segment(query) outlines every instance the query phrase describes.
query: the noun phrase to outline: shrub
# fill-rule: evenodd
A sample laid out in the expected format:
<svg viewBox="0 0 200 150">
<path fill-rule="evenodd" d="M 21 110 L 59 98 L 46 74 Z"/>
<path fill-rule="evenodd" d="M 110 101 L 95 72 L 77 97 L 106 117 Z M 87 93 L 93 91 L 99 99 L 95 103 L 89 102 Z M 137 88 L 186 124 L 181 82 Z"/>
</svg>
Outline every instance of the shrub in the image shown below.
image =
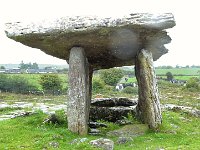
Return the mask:
<svg viewBox="0 0 200 150">
<path fill-rule="evenodd" d="M 112 68 L 110 69 L 101 70 L 100 73 L 100 78 L 107 84 L 113 86 L 117 84 L 123 76 L 123 71 L 120 69 L 114 68 Z"/>
<path fill-rule="evenodd" d="M 102 92 L 105 86 L 105 83 L 98 77 L 94 77 L 92 83 L 92 92 L 97 93 L 98 93 Z"/>
<path fill-rule="evenodd" d="M 36 84 L 31 83 L 28 79 L 24 78 L 23 77 L 19 75 L 13 76 L 1 74 L 0 77 L 0 90 L 4 92 L 10 92 L 26 94 L 30 92 L 28 91 L 38 91 L 39 89 L 40 88 L 35 85 Z"/>
<path fill-rule="evenodd" d="M 36 91 L 38 90 L 37 87 L 32 84 L 29 80 L 24 78 L 20 76 L 13 76 L 12 82 L 12 86 L 11 90 L 12 89 L 11 91 L 14 91 L 15 93 L 19 93 L 26 94 L 30 92 L 28 91 Z"/>
<path fill-rule="evenodd" d="M 168 81 L 172 81 L 173 77 L 173 76 L 171 72 L 167 72 L 166 74 L 167 78 Z"/>
<path fill-rule="evenodd" d="M 196 77 L 192 77 L 194 78 L 190 78 L 187 82 L 186 87 L 189 91 L 195 92 L 193 91 L 199 91 L 200 89 L 199 83 L 199 79 Z"/>
<path fill-rule="evenodd" d="M 130 94 L 138 94 L 138 88 L 134 87 L 126 86 L 128 87 L 125 87 L 122 91 L 123 93 Z"/>
<path fill-rule="evenodd" d="M 55 94 L 57 92 L 62 91 L 62 81 L 57 74 L 45 74 L 41 76 L 40 79 L 40 84 L 41 84 L 44 91 L 48 93 L 52 93 Z"/>
</svg>

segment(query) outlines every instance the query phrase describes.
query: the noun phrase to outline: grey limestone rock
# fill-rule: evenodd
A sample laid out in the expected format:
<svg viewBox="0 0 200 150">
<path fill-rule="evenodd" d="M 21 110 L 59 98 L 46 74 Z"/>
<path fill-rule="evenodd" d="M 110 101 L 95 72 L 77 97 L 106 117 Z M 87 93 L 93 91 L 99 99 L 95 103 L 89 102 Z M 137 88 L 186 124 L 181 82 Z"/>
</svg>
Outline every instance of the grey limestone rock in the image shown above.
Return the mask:
<svg viewBox="0 0 200 150">
<path fill-rule="evenodd" d="M 53 20 L 45 20 L 38 22 L 31 23 L 29 22 L 13 22 L 5 24 L 5 31 L 8 37 L 23 44 L 31 47 L 40 49 L 46 53 L 51 55 L 68 61 L 71 48 L 74 47 L 80 47 L 84 48 L 88 61 L 94 69 L 108 68 L 126 65 L 134 65 L 134 60 L 138 51 L 144 48 L 148 49 L 152 52 L 154 61 L 169 51 L 163 46 L 171 41 L 171 39 L 164 30 L 175 26 L 174 16 L 170 13 L 156 14 L 142 13 L 138 13 L 136 14 L 131 14 L 123 17 L 115 18 L 109 17 L 103 18 L 95 16 L 84 16 L 64 17 Z"/>
<path fill-rule="evenodd" d="M 78 139 L 74 139 L 74 140 L 69 143 L 71 144 L 78 144 L 88 141 L 88 138 L 76 138 Z"/>
<path fill-rule="evenodd" d="M 90 128 L 94 128 L 107 127 L 107 125 L 103 123 L 97 122 L 89 122 L 89 126 Z"/>
<path fill-rule="evenodd" d="M 92 99 L 91 104 L 91 106 L 107 107 L 111 107 L 122 106 L 132 106 L 137 105 L 137 100 L 130 99 L 125 97 L 121 97 L 117 98 L 117 97 L 115 98 L 98 98 Z"/>
<path fill-rule="evenodd" d="M 44 123 L 48 123 L 57 124 L 55 123 L 59 124 L 60 122 L 55 114 L 51 114 L 47 117 L 49 118 L 47 118 L 42 122 Z"/>
<path fill-rule="evenodd" d="M 161 105 L 161 107 L 163 110 L 168 109 L 166 110 L 178 111 L 182 111 L 187 113 L 196 117 L 199 117 L 200 119 L 200 110 L 198 110 L 198 109 L 186 106 L 180 106 L 172 104 L 163 104 L 165 105 Z"/>
<path fill-rule="evenodd" d="M 104 150 L 113 150 L 114 146 L 114 142 L 112 140 L 108 139 L 101 138 L 99 139 L 90 141 L 90 144 L 96 147 L 101 148 Z"/>
<path fill-rule="evenodd" d="M 135 137 L 145 134 L 145 133 L 148 129 L 148 126 L 145 124 L 133 124 L 129 125 L 126 125 L 119 129 L 113 131 L 109 131 L 107 134 L 107 136 L 116 137 L 116 136 L 119 137 Z"/>
<path fill-rule="evenodd" d="M 100 120 L 104 120 L 113 122 L 117 122 L 116 121 L 124 119 L 124 117 L 128 117 L 128 114 L 130 114 L 134 115 L 135 113 L 135 107 L 137 106 L 130 106 L 128 107 L 120 106 L 118 107 L 91 107 L 90 110 L 90 120 L 95 121 Z"/>
<path fill-rule="evenodd" d="M 132 141 L 134 140 L 130 137 L 119 137 L 117 141 L 118 144 L 124 144 L 130 141 Z"/>
<path fill-rule="evenodd" d="M 152 53 L 148 50 L 142 49 L 138 54 L 136 61 L 135 70 L 136 78 L 138 82 L 138 93 L 139 97 L 138 104 L 136 108 L 136 114 L 139 119 L 144 123 L 148 124 L 150 128 L 154 130 L 158 130 L 160 125 L 162 121 L 162 117 L 161 113 L 160 102 L 159 96 L 157 83 L 156 79 L 155 70 L 153 66 L 153 62 Z"/>
<path fill-rule="evenodd" d="M 100 135 L 101 131 L 98 129 L 91 128 L 89 134 L 92 135 Z"/>
</svg>

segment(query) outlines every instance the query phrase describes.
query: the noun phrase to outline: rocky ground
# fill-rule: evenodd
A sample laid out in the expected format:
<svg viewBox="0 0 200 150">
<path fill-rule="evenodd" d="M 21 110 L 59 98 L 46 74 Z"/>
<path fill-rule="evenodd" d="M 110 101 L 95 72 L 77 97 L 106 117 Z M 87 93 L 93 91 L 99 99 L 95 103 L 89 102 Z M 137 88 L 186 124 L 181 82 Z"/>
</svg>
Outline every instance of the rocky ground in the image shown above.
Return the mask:
<svg viewBox="0 0 200 150">
<path fill-rule="evenodd" d="M 95 121 L 103 119 L 107 121 L 109 121 L 116 122 L 121 120 L 125 117 L 130 113 L 134 115 L 135 111 L 135 108 L 137 104 L 137 100 L 133 99 L 123 98 L 96 98 L 98 99 L 93 99 L 91 105 L 91 113 L 90 120 Z M 25 115 L 27 115 L 27 113 L 32 113 L 36 111 L 36 110 L 40 110 L 45 113 L 48 114 L 53 114 L 58 110 L 66 110 L 67 106 L 66 104 L 55 104 L 40 102 L 21 102 L 17 101 L 12 103 L 2 100 L 0 102 L 0 110 L 11 108 L 14 110 L 3 113 L 0 114 L 0 121 L 17 117 Z M 197 117 L 200 117 L 200 110 L 191 107 L 185 106 L 180 106 L 173 104 L 162 104 L 161 106 L 162 110 L 183 111 L 188 113 Z"/>
<path fill-rule="evenodd" d="M 91 114 L 90 119 L 91 121 L 89 125 L 91 129 L 90 130 L 90 135 L 101 135 L 101 127 L 107 127 L 107 125 L 102 123 L 96 122 L 95 121 L 103 119 L 103 120 L 110 121 L 123 125 L 122 128 L 107 132 L 106 135 L 107 138 L 101 138 L 94 140 L 90 141 L 86 138 L 78 138 L 70 142 L 74 145 L 87 141 L 92 145 L 96 147 L 100 147 L 104 149 L 112 150 L 114 146 L 114 142 L 111 140 L 113 136 L 118 138 L 115 144 L 124 144 L 130 141 L 134 141 L 132 139 L 138 136 L 143 135 L 148 131 L 147 125 L 136 123 L 138 124 L 132 124 L 123 118 L 128 118 L 130 113 L 134 115 L 136 104 L 137 106 L 137 99 L 131 99 L 122 97 L 120 98 L 97 98 L 92 100 L 91 107 Z M 7 100 L 0 100 L 0 121 L 14 118 L 22 116 L 27 116 L 33 114 L 38 110 L 40 110 L 49 115 L 50 117 L 45 120 L 53 119 L 55 111 L 64 109 L 65 111 L 67 107 L 65 102 L 58 104 L 50 100 L 48 102 L 43 101 L 39 102 L 34 101 L 16 101 L 12 100 L 12 102 Z M 175 104 L 161 104 L 162 111 L 170 110 L 171 111 L 181 111 L 183 112 L 199 118 L 200 116 L 200 110 L 196 108 L 188 106 L 183 106 Z M 59 143 L 53 142 L 49 143 L 53 147 L 59 147 Z M 182 98 L 181 96 L 177 98 Z"/>
</svg>

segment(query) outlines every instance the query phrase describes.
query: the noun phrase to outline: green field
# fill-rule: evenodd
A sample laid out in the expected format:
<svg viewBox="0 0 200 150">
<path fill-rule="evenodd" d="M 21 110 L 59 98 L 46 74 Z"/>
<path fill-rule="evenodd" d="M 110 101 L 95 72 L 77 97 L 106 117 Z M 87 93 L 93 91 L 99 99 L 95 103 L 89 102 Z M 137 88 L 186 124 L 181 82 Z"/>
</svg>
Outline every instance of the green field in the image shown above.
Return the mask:
<svg viewBox="0 0 200 150">
<path fill-rule="evenodd" d="M 39 82 L 40 82 L 40 77 L 44 74 L 6 74 L 6 75 L 11 77 L 13 76 L 17 76 L 22 77 L 26 79 L 32 83 L 34 86 L 35 84 L 37 88 L 38 86 L 38 89 L 41 89 L 42 88 Z M 62 82 L 63 87 L 66 87 L 68 83 L 68 75 L 64 74 L 58 74 L 59 78 L 63 81 Z"/>
<path fill-rule="evenodd" d="M 155 70 L 157 75 L 164 75 L 168 72 L 170 72 L 174 75 L 178 75 L 193 76 L 198 76 L 200 73 L 197 72 L 200 71 L 200 68 L 174 68 L 172 69 L 157 69 Z"/>
<path fill-rule="evenodd" d="M 167 72 L 171 72 L 174 77 L 174 79 L 183 80 L 188 80 L 193 77 L 198 77 L 199 79 L 200 75 L 200 68 L 180 68 L 164 69 L 160 69 L 156 68 L 155 71 L 155 72 L 158 78 L 159 77 L 166 78 L 166 74 Z M 127 82 L 129 83 L 130 82 L 136 82 L 136 78 L 134 77 L 130 77 Z M 126 68 L 127 71 L 132 71 L 134 75 L 134 69 Z M 125 83 L 125 80 L 123 79 L 119 82 L 124 83 Z"/>
</svg>

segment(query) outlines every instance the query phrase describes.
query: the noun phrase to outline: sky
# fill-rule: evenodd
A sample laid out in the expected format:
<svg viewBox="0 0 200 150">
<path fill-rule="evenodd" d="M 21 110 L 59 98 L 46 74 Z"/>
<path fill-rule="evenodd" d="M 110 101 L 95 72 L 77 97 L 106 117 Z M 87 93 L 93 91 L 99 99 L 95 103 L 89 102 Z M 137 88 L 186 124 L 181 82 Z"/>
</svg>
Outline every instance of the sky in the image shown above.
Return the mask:
<svg viewBox="0 0 200 150">
<path fill-rule="evenodd" d="M 66 61 L 48 55 L 42 52 L 41 50 L 28 47 L 7 38 L 4 32 L 4 24 L 8 22 L 14 22 L 18 21 L 22 22 L 29 21 L 34 21 L 46 19 L 54 19 L 60 17 L 68 16 L 85 15 L 94 15 L 104 17 L 117 17 L 124 16 L 131 13 L 167 13 L 169 12 L 174 14 L 176 25 L 174 28 L 166 30 L 172 39 L 172 43 L 165 45 L 169 50 L 169 52 L 161 57 L 160 59 L 154 62 L 155 66 L 168 65 L 174 66 L 179 65 L 183 66 L 190 65 L 200 65 L 200 50 L 198 46 L 200 42 L 199 36 L 200 34 L 200 29 L 199 31 L 200 23 L 199 18 L 200 11 L 198 3 L 198 0 L 186 0 L 182 1 L 178 0 L 83 0 L 20 0 L 1 0 L 0 3 L 0 64 L 15 63 L 19 64 L 22 60 L 25 62 L 36 62 L 40 64 L 66 64 Z"/>
</svg>

